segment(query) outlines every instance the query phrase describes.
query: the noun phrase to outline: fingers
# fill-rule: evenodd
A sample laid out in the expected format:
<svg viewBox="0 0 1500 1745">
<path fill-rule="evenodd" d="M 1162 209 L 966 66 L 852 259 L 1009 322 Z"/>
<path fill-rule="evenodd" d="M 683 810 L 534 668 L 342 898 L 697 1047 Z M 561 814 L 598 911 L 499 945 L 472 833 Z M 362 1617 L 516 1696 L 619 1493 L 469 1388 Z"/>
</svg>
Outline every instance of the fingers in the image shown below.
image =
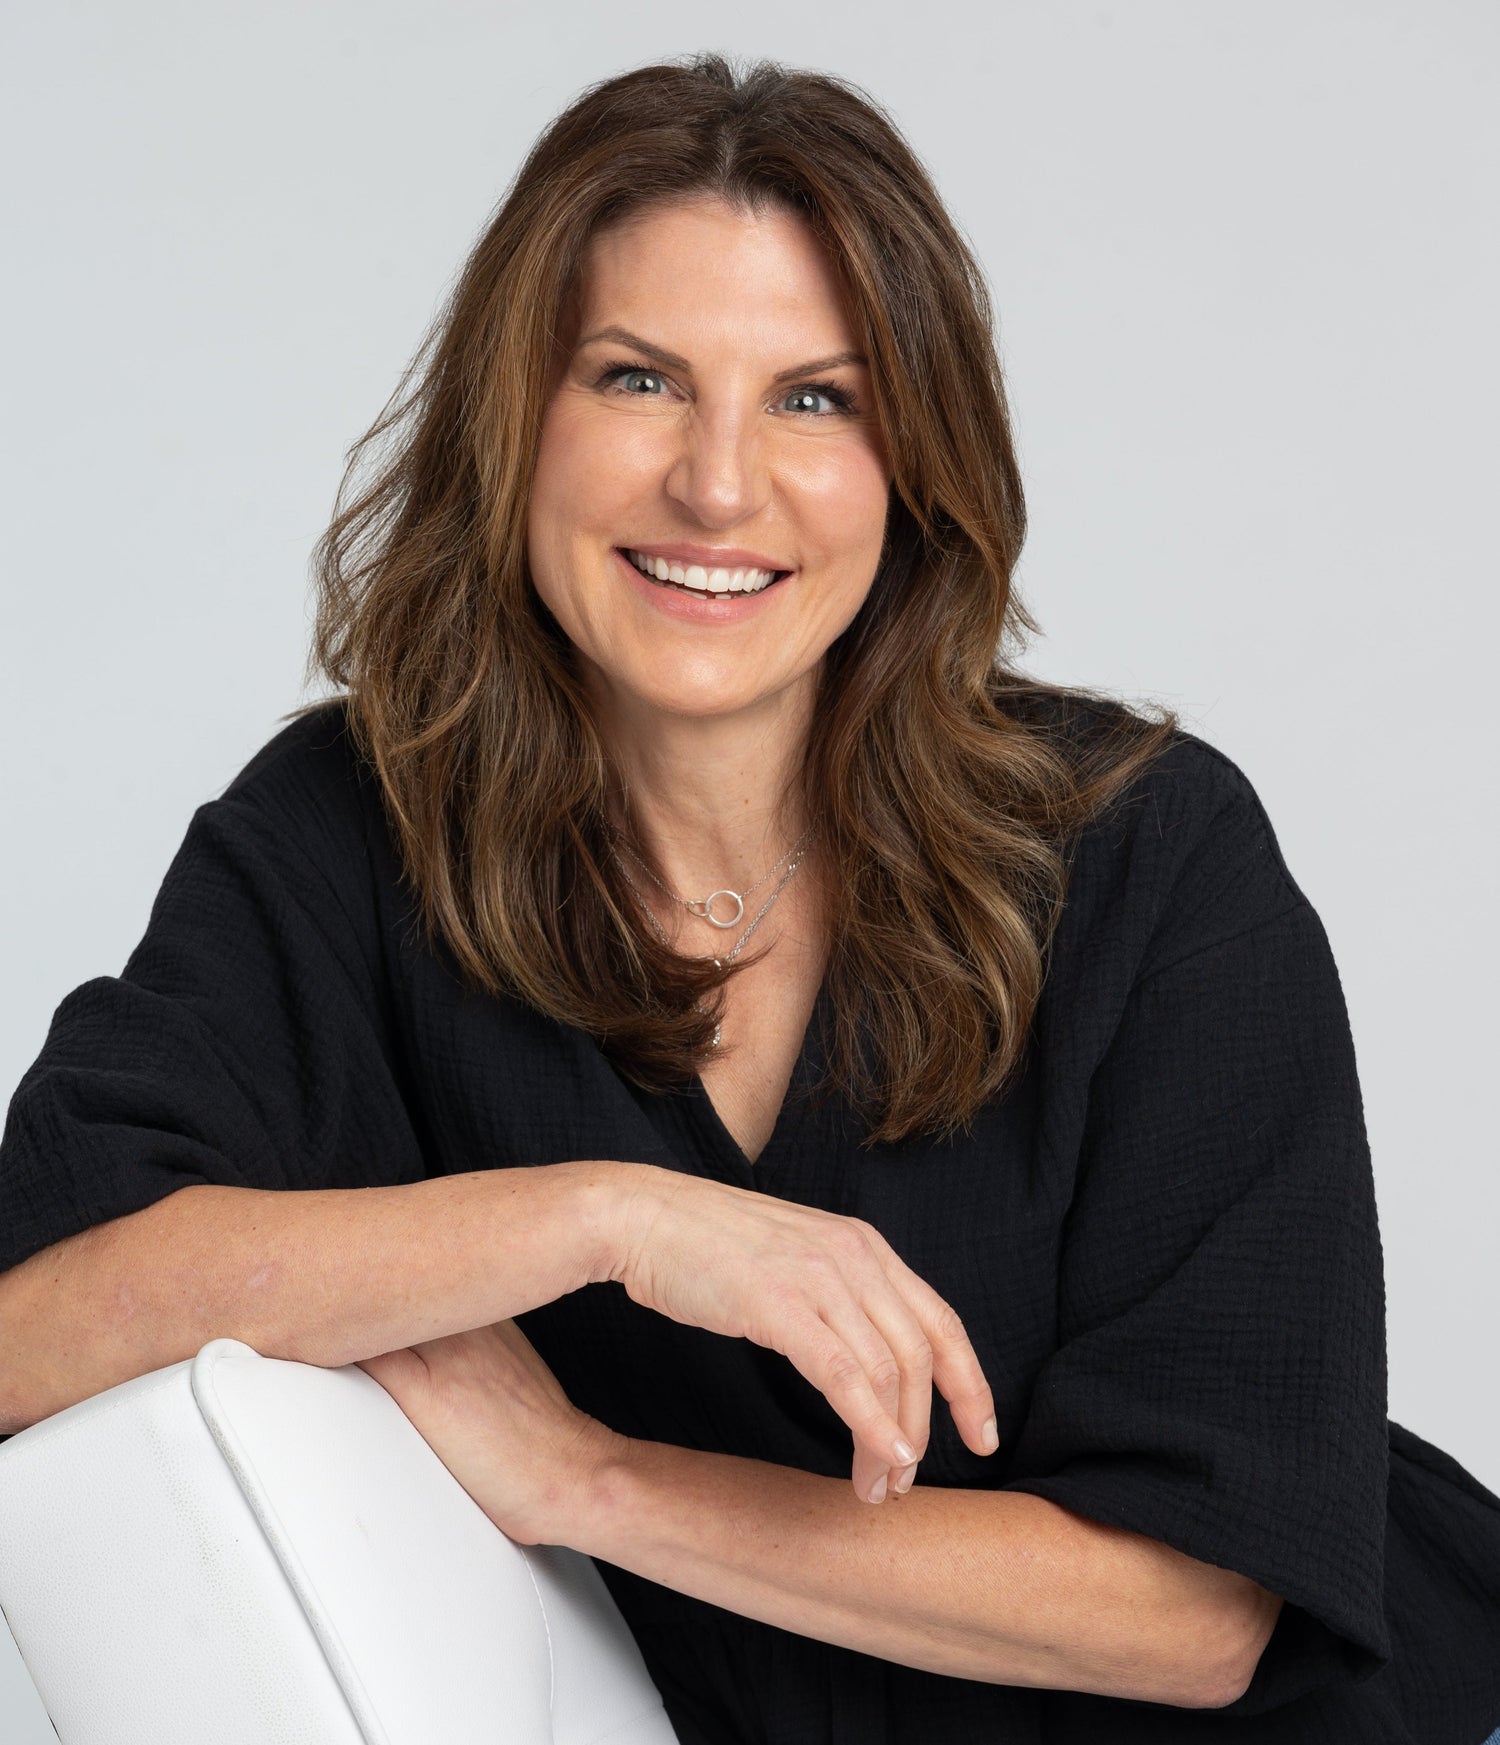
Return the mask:
<svg viewBox="0 0 1500 1745">
<path fill-rule="evenodd" d="M 871 1232 L 877 1247 L 883 1250 L 887 1275 L 910 1304 L 932 1349 L 932 1381 L 948 1403 L 956 1426 L 968 1447 L 978 1454 L 992 1454 L 999 1445 L 994 1429 L 995 1405 L 993 1394 L 956 1310 L 904 1263 L 876 1229 Z"/>
<path fill-rule="evenodd" d="M 967 1445 L 985 1456 L 999 1448 L 993 1395 L 959 1316 L 930 1286 L 902 1262 L 877 1231 L 871 1230 L 872 1245 L 883 1251 L 889 1263 L 888 1276 L 911 1292 L 908 1300 L 893 1285 L 887 1303 L 878 1298 L 870 1307 L 872 1320 L 888 1340 L 900 1367 L 901 1387 L 896 1413 L 920 1461 L 929 1439 L 932 1387 L 935 1383 L 950 1405 L 955 1424 Z M 882 1488 L 878 1474 L 868 1482 L 863 1461 L 857 1461 L 855 1488 L 875 1502 L 871 1483 L 886 1494 L 905 1495 L 915 1480 L 917 1461 L 889 1468 Z"/>
<path fill-rule="evenodd" d="M 816 1292 L 822 1328 L 804 1323 L 803 1338 L 786 1349 L 789 1359 L 822 1391 L 855 1435 L 852 1481 L 859 1496 L 873 1502 L 909 1489 L 929 1439 L 932 1390 L 935 1380 L 952 1406 L 959 1431 L 975 1452 L 992 1452 L 983 1430 L 993 1413 L 993 1397 L 958 1315 L 936 1292 L 901 1262 L 878 1231 L 853 1219 L 837 1240 L 836 1257 L 823 1260 L 829 1275 Z"/>
<path fill-rule="evenodd" d="M 876 1365 L 881 1389 L 844 1337 L 818 1315 L 809 1313 L 794 1325 L 784 1353 L 796 1369 L 822 1393 L 853 1434 L 856 1446 L 856 1486 L 863 1482 L 863 1495 L 892 1464 L 902 1464 L 916 1452 L 914 1446 L 899 1447 L 905 1437 L 887 1369 Z M 892 1362 L 887 1348 L 886 1367 Z"/>
<path fill-rule="evenodd" d="M 675 1175 L 664 1193 L 649 1195 L 652 1217 L 638 1216 L 627 1262 L 618 1276 L 631 1300 L 685 1324 L 754 1341 L 785 1356 L 850 1428 L 854 1442 L 853 1480 L 862 1499 L 911 1481 L 909 1470 L 928 1448 L 934 1386 L 948 1402 L 962 1440 L 978 1454 L 993 1451 L 982 1431 L 995 1410 L 992 1396 L 960 1319 L 948 1303 L 904 1263 L 877 1229 L 860 1219 L 792 1204 L 706 1179 Z"/>
<path fill-rule="evenodd" d="M 901 1454 L 896 1442 L 903 1439 L 917 1460 L 924 1454 L 930 1436 L 933 1349 L 912 1309 L 882 1272 L 870 1284 L 862 1302 L 851 1299 L 823 1316 L 834 1332 L 840 1336 L 862 1366 L 880 1410 L 856 1454 L 853 1478 L 856 1490 L 865 1498 L 883 1476 L 893 1488 L 898 1474 L 912 1461 Z M 892 1419 L 899 1428 L 895 1439 L 883 1432 Z"/>
</svg>

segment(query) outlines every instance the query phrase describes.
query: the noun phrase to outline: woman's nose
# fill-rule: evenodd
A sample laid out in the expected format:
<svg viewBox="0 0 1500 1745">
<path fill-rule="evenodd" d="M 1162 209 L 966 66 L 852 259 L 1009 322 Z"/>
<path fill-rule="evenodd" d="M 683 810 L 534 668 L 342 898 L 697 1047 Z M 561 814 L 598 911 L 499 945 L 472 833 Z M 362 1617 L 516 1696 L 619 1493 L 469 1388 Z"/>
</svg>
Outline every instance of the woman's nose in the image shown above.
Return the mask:
<svg viewBox="0 0 1500 1745">
<path fill-rule="evenodd" d="M 734 409 L 707 410 L 700 408 L 684 423 L 681 447 L 669 471 L 666 483 L 668 493 L 704 525 L 728 527 L 748 518 L 766 505 L 771 487 L 766 441 L 757 416 Z"/>
</svg>

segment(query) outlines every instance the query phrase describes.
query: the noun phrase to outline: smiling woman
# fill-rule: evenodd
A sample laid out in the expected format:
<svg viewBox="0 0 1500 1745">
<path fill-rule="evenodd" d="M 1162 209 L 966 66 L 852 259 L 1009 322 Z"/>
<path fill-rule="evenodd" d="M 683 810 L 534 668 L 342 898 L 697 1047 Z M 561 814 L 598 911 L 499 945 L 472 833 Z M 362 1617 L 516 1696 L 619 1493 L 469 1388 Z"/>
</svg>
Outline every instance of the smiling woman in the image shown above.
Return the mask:
<svg viewBox="0 0 1500 1745">
<path fill-rule="evenodd" d="M 529 569 L 537 594 L 568 639 L 600 733 L 642 842 L 639 864 L 671 866 L 705 821 L 724 832 L 733 809 L 777 803 L 774 830 L 785 843 L 811 835 L 806 801 L 786 803 L 807 741 L 823 658 L 863 606 L 881 562 L 891 477 L 867 366 L 829 256 L 804 218 L 779 206 L 752 211 L 712 196 L 650 207 L 597 233 L 585 256 L 540 439 L 527 525 Z M 702 1069 L 726 1125 L 752 1160 L 770 1137 L 823 974 L 815 858 L 794 890 L 776 889 L 778 948 L 737 970 L 747 997 L 730 1000 L 714 1021 L 722 1052 Z M 723 841 L 718 866 L 764 856 L 774 828 L 757 818 L 757 842 Z M 634 892 L 670 950 L 678 935 Z M 651 776 L 664 757 L 678 765 L 665 785 Z M 738 780 L 749 749 L 759 772 Z M 683 866 L 687 884 L 711 861 Z M 757 548 L 728 540 L 752 529 Z M 616 361 L 623 343 L 639 361 Z"/>
<path fill-rule="evenodd" d="M 316 668 L 360 698 L 353 728 L 386 784 L 424 918 L 478 986 L 525 1001 L 602 1040 L 618 1071 L 658 1093 L 701 1073 L 747 1157 L 770 1137 L 819 987 L 830 992 L 830 1078 L 875 1119 L 873 1138 L 958 1127 L 1016 1071 L 1063 888 L 1066 841 L 1168 743 L 1174 722 L 1118 707 L 1094 711 L 1092 734 L 1065 725 L 1084 698 L 996 665 L 1000 640 L 1033 627 L 1009 582 L 1024 532 L 1024 509 L 981 273 L 911 150 L 880 110 L 837 80 L 765 67 L 740 81 L 711 56 L 694 67 L 648 68 L 599 85 L 543 134 L 465 270 L 429 345 L 351 469 L 348 500 L 323 541 Z M 701 921 L 656 891 L 746 885 L 809 833 L 810 847 L 749 952 L 706 950 Z"/>
<path fill-rule="evenodd" d="M 1349 1024 L 1328 943 L 1246 775 L 1169 716 L 1026 677 L 1013 658 L 1030 620 L 1010 586 L 1026 522 L 982 275 L 919 161 L 880 107 L 837 78 L 707 56 L 632 71 L 588 90 L 537 141 L 397 397 L 358 450 L 320 556 L 314 664 L 343 694 L 300 712 L 192 822 L 131 962 L 65 999 L 0 1141 L 0 1334 L 13 1362 L 0 1406 L 11 1429 L 226 1335 L 301 1362 L 363 1365 L 501 1530 L 595 1556 L 687 1745 L 964 1742 L 1472 1745 L 1500 1716 L 1500 1498 L 1386 1415 L 1380 1239 Z"/>
<path fill-rule="evenodd" d="M 595 718 L 615 745 L 642 710 L 696 718 L 705 756 L 716 764 L 748 725 L 801 745 L 820 661 L 863 604 L 880 562 L 891 478 L 870 382 L 830 260 L 806 221 L 778 207 L 754 213 L 713 198 L 681 201 L 618 221 L 593 239 L 580 280 L 575 341 L 546 411 L 530 498 L 528 552 L 535 589 L 573 644 L 589 686 Z M 727 534 L 755 528 L 766 549 L 751 550 Z M 638 361 L 617 361 L 621 344 L 632 346 Z"/>
</svg>

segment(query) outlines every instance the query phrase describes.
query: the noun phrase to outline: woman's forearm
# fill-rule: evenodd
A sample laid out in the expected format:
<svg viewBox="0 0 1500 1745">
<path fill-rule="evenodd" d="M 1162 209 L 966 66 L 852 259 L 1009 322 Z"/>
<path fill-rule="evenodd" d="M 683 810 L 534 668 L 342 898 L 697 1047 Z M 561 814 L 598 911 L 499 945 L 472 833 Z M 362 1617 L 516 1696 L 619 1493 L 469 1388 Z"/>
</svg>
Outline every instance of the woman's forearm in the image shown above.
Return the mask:
<svg viewBox="0 0 1500 1745">
<path fill-rule="evenodd" d="M 621 1439 L 622 1455 L 602 1468 L 562 1542 L 656 1582 L 748 1617 L 880 1658 L 954 1677 L 1031 1687 L 1074 1690 L 1191 1707 L 1219 1707 L 1241 1695 L 1271 1630 L 1280 1601 L 1240 1575 L 1197 1562 L 1154 1540 L 1094 1523 L 1029 1494 L 915 1487 L 876 1506 L 858 1501 L 847 1482 L 754 1460 Z"/>
<path fill-rule="evenodd" d="M 520 1314 L 609 1274 L 612 1220 L 626 1173 L 646 1166 L 605 1161 L 479 1171 L 386 1187 L 275 1192 L 195 1183 L 148 1207 L 68 1237 L 0 1275 L 0 1432 L 12 1432 L 127 1379 L 188 1358 L 214 1337 L 237 1337 L 264 1354 L 332 1367 Z"/>
</svg>

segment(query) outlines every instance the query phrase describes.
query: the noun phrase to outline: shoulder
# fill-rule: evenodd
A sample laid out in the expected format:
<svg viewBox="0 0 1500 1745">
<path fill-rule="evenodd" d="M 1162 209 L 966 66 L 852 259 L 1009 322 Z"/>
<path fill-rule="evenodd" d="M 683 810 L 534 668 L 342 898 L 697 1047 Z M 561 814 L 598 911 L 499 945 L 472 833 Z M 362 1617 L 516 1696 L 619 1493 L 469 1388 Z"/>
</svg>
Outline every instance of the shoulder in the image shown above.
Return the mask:
<svg viewBox="0 0 1500 1745">
<path fill-rule="evenodd" d="M 1118 917 L 1138 953 L 1137 970 L 1143 975 L 1309 905 L 1288 867 L 1265 804 L 1247 772 L 1224 752 L 1188 730 L 1177 729 L 1159 754 L 1078 837 L 1070 867 L 1069 906 L 1098 914 L 1107 911 Z"/>
<path fill-rule="evenodd" d="M 1212 875 L 1215 861 L 1258 875 L 1260 887 L 1274 901 L 1303 897 L 1286 864 L 1263 801 L 1247 773 L 1227 753 L 1179 725 L 1122 787 L 1117 772 L 1151 726 L 1141 712 L 1123 699 L 1082 689 L 1038 685 L 1009 691 L 1001 705 L 1065 761 L 1080 791 L 1099 787 L 1113 795 L 1068 844 L 1084 878 L 1174 884 Z"/>
<path fill-rule="evenodd" d="M 375 779 L 373 771 L 363 762 L 354 739 L 347 698 L 337 697 L 301 710 L 253 754 L 224 790 L 222 798 L 254 805 L 283 806 L 314 797 L 327 799 L 346 794 Z"/>
<path fill-rule="evenodd" d="M 1180 727 L 1150 764 L 1133 779 L 1094 826 L 1107 836 L 1141 836 L 1164 845 L 1161 854 L 1171 864 L 1177 855 L 1217 842 L 1237 843 L 1265 861 L 1268 872 L 1296 890 L 1260 794 L 1246 771 L 1222 750 Z"/>
<path fill-rule="evenodd" d="M 283 875 L 304 886 L 333 886 L 342 896 L 352 880 L 364 886 L 370 877 L 372 852 L 385 834 L 378 775 L 360 753 L 350 722 L 348 699 L 339 697 L 301 711 L 252 755 L 219 795 L 198 808 L 197 822 L 242 856 L 254 855 L 274 862 Z"/>
</svg>

